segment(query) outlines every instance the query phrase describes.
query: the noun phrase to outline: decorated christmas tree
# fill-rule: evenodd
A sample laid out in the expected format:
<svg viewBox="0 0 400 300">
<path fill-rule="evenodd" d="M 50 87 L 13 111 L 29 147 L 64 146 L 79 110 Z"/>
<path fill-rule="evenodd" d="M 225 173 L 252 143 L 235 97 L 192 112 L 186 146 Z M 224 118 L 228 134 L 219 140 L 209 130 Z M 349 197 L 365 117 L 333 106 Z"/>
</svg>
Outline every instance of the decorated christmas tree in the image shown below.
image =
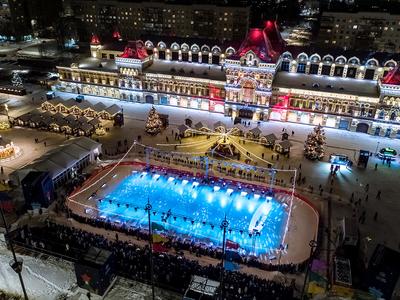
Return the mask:
<svg viewBox="0 0 400 300">
<path fill-rule="evenodd" d="M 12 75 L 13 73 L 11 80 L 12 85 L 14 86 L 21 87 L 23 85 L 22 80 L 18 72 L 13 72 Z"/>
<path fill-rule="evenodd" d="M 162 126 L 162 121 L 159 115 L 156 111 L 156 110 L 153 106 L 149 112 L 145 127 L 145 131 L 150 134 L 153 135 L 155 135 L 161 132 Z"/>
<path fill-rule="evenodd" d="M 304 156 L 309 159 L 312 160 L 320 160 L 324 157 L 325 151 L 324 152 L 325 138 L 325 133 L 321 126 L 319 125 L 314 128 L 314 131 L 309 134 L 308 134 L 306 142 L 305 140 L 304 151 Z"/>
</svg>

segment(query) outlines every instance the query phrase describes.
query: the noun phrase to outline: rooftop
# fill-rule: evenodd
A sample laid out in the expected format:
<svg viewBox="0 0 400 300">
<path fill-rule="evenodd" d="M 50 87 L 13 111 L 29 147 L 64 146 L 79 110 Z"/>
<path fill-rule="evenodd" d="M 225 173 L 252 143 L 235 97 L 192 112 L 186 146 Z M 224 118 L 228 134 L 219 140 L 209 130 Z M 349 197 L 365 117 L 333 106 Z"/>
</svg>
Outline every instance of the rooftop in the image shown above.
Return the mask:
<svg viewBox="0 0 400 300">
<path fill-rule="evenodd" d="M 86 69 L 93 70 L 109 72 L 117 72 L 118 69 L 116 65 L 114 60 L 96 58 L 90 57 L 87 58 L 83 59 L 78 62 L 78 67 L 82 69 Z"/>
<path fill-rule="evenodd" d="M 278 72 L 275 76 L 273 83 L 274 87 L 298 89 L 319 91 L 329 93 L 348 94 L 369 97 L 379 97 L 378 86 L 376 81 L 372 80 L 361 80 L 336 77 L 325 76 L 304 74 L 284 72 Z"/>
<path fill-rule="evenodd" d="M 155 60 L 153 64 L 148 67 L 144 70 L 145 73 L 164 74 L 176 76 L 191 77 L 222 81 L 226 81 L 226 77 L 225 72 L 220 66 L 196 63 L 186 62 L 171 61 L 159 60 Z"/>
</svg>

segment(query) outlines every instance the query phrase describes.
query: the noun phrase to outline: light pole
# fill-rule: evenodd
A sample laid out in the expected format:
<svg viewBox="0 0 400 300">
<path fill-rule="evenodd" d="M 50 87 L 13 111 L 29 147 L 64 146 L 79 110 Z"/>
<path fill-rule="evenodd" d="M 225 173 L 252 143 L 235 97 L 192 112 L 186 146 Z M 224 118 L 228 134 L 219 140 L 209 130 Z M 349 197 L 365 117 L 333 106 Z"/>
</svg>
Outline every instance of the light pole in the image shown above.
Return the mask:
<svg viewBox="0 0 400 300">
<path fill-rule="evenodd" d="M 225 254 L 225 250 L 226 230 L 229 225 L 229 223 L 226 218 L 226 214 L 224 218 L 224 219 L 221 223 L 221 229 L 223 229 L 223 235 L 222 252 L 221 265 L 220 284 L 221 288 L 220 299 L 222 300 L 224 299 L 223 295 L 224 287 L 224 270 L 225 272 L 224 266 Z"/>
<path fill-rule="evenodd" d="M 4 107 L 6 111 L 8 122 L 9 120 L 9 109 L 7 104 L 4 104 Z"/>
<path fill-rule="evenodd" d="M 309 260 L 307 266 L 305 277 L 302 289 L 300 300 L 303 300 L 305 289 L 309 274 L 311 266 L 312 266 L 313 258 L 315 251 L 315 250 L 317 247 L 317 243 L 315 240 L 311 240 L 309 243 L 310 249 L 310 253 Z"/>
<path fill-rule="evenodd" d="M 380 143 L 378 140 L 375 152 L 375 156 L 378 152 L 378 150 Z"/>
<path fill-rule="evenodd" d="M 8 240 L 13 257 L 13 259 L 10 263 L 10 265 L 13 269 L 18 275 L 23 292 L 25 300 L 28 300 L 27 292 L 26 291 L 21 272 L 22 272 L 22 265 L 23 263 L 21 259 L 18 260 L 15 253 L 11 236 L 10 236 L 8 227 L 4 214 L 4 213 L 2 208 L 0 204 L 0 212 L 4 226 L 6 231 L 6 235 L 8 236 Z"/>
<path fill-rule="evenodd" d="M 150 203 L 149 198 L 148 201 L 146 205 L 145 206 L 145 211 L 147 212 L 148 216 L 148 224 L 149 236 L 150 256 L 150 272 L 151 280 L 152 294 L 152 298 L 153 300 L 155 299 L 154 280 L 153 259 L 153 255 L 152 250 L 153 252 L 152 239 L 153 241 L 152 235 L 151 216 L 152 205 Z"/>
</svg>

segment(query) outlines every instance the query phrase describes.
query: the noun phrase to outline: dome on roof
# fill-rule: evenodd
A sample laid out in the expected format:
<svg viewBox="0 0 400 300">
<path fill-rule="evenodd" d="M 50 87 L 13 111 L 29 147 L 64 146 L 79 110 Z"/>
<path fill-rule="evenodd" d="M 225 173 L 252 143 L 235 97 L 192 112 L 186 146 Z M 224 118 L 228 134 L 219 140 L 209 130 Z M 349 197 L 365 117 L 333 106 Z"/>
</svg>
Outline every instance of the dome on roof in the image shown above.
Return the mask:
<svg viewBox="0 0 400 300">
<path fill-rule="evenodd" d="M 278 59 L 284 48 L 285 44 L 276 26 L 276 22 L 270 21 L 266 21 L 264 29 L 258 28 L 251 28 L 248 33 L 245 39 L 242 43 L 237 53 L 241 57 L 250 51 L 252 51 L 261 61 L 266 62 L 276 62 Z"/>
<path fill-rule="evenodd" d="M 399 63 L 397 66 L 387 73 L 385 77 L 382 78 L 382 82 L 383 84 L 394 85 L 400 85 L 400 68 Z"/>
<path fill-rule="evenodd" d="M 148 57 L 148 54 L 145 47 L 143 42 L 139 40 L 137 41 L 129 41 L 127 45 L 126 45 L 123 53 L 120 57 L 126 58 L 141 59 Z"/>
</svg>

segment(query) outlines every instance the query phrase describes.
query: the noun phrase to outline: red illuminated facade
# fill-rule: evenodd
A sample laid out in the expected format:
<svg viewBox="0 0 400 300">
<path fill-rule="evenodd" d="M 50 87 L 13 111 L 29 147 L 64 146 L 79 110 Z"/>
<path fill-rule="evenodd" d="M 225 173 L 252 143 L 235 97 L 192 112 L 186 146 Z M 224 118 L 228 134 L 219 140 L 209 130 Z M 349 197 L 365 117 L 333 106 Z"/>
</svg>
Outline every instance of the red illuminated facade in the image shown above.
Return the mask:
<svg viewBox="0 0 400 300">
<path fill-rule="evenodd" d="M 117 30 L 112 35 L 113 44 L 101 44 L 97 36 L 93 35 L 91 42 L 92 65 L 86 62 L 72 68 L 66 67 L 59 67 L 61 86 L 80 93 L 116 98 L 126 101 L 166 105 L 223 113 L 228 116 L 258 120 L 274 120 L 325 126 L 389 136 L 400 135 L 400 70 L 397 60 L 393 58 L 381 62 L 371 54 L 363 58 L 339 55 L 335 57 L 329 54 L 308 53 L 286 47 L 275 21 L 266 21 L 264 28 L 251 28 L 246 37 L 238 47 L 188 43 L 167 42 L 150 40 L 123 42 Z M 87 74 L 86 68 L 90 68 L 90 78 Z"/>
</svg>

